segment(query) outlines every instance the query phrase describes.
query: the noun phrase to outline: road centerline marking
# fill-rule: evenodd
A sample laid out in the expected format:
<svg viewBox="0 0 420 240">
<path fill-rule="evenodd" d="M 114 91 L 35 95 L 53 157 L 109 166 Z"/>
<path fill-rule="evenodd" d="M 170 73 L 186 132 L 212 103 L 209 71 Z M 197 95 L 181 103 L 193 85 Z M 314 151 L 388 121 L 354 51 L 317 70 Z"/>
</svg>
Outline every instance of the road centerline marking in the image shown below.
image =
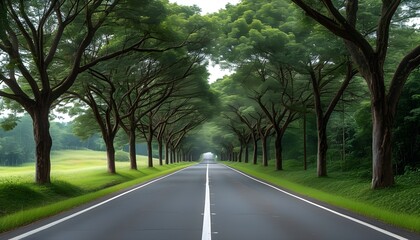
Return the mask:
<svg viewBox="0 0 420 240">
<path fill-rule="evenodd" d="M 206 169 L 206 177 L 205 196 L 205 201 L 204 208 L 203 221 L 202 236 L 202 240 L 211 240 L 211 214 L 212 216 L 210 209 L 210 198 L 209 179 L 209 164 L 207 164 Z"/>
</svg>

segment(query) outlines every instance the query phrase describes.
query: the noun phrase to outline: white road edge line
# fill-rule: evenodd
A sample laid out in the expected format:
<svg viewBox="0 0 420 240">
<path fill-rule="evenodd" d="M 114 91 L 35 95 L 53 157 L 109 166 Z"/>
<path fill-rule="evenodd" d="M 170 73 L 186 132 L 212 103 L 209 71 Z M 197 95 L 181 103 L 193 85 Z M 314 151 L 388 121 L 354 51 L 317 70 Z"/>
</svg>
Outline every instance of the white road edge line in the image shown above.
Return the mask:
<svg viewBox="0 0 420 240">
<path fill-rule="evenodd" d="M 242 175 L 260 183 L 276 190 L 295 198 L 305 202 L 312 205 L 339 216 L 367 227 L 372 229 L 399 240 L 408 240 L 408 239 L 393 233 L 386 230 L 365 222 L 355 218 L 349 216 L 338 212 L 305 199 L 290 193 L 274 186 L 262 181 L 257 179 L 237 170 L 225 165 L 224 166 Z"/>
<path fill-rule="evenodd" d="M 210 198 L 209 179 L 209 164 L 207 164 L 206 176 L 206 180 L 205 199 L 204 210 L 203 219 L 202 238 L 202 240 L 211 240 L 211 221 L 210 202 Z"/>
<path fill-rule="evenodd" d="M 182 169 L 165 176 L 156 179 L 146 183 L 142 185 L 127 191 L 120 194 L 104 201 L 85 209 L 60 219 L 45 225 L 17 236 L 10 239 L 8 240 L 19 240 L 27 237 L 47 229 L 80 215 L 89 211 L 105 204 L 121 197 L 134 191 L 138 190 L 151 184 L 164 179 L 180 172 L 184 170 L 190 168 L 188 167 L 183 169 Z"/>
</svg>

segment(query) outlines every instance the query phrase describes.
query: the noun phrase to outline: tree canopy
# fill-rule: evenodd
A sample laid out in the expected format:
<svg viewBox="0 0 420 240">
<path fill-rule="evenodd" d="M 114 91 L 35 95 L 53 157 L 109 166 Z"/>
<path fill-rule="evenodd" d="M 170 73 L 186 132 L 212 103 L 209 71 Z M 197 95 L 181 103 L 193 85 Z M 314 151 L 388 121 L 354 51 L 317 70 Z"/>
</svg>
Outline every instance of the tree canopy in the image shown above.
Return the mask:
<svg viewBox="0 0 420 240">
<path fill-rule="evenodd" d="M 316 164 L 318 177 L 328 176 L 328 159 L 339 158 L 343 166 L 360 163 L 372 173 L 372 189 L 394 185 L 394 175 L 419 166 L 419 91 L 420 39 L 418 20 L 420 5 L 419 1 L 359 0 L 339 1 L 323 0 L 316 2 L 308 0 L 243 0 L 237 5 L 230 5 L 216 13 L 201 15 L 198 8 L 173 4 L 165 0 L 65 1 L 23 1 L 8 0 L 0 2 L 0 107 L 10 113 L 0 121 L 3 129 L 17 131 L 31 119 L 34 143 L 24 142 L 12 151 L 10 135 L 0 132 L 0 147 L 4 153 L 4 163 L 19 164 L 24 156 L 36 162 L 36 182 L 43 185 L 50 182 L 50 159 L 51 149 L 67 144 L 81 145 L 63 130 L 61 139 L 52 120 L 54 110 L 76 117 L 70 125 L 80 138 L 97 143 L 101 137 L 102 146 L 107 152 L 108 171 L 115 174 L 116 146 L 126 145 L 129 151 L 130 167 L 137 170 L 136 154 L 140 143 L 146 149 L 149 157 L 149 167 L 153 166 L 153 157 L 158 157 L 161 164 L 198 159 L 201 152 L 213 151 L 222 160 L 251 162 L 269 166 L 272 160 L 276 170 L 283 170 L 283 160 L 289 158 L 303 159 L 303 165 Z M 211 84 L 207 80 L 210 74 L 206 68 L 210 59 L 233 72 Z M 34 154 L 24 153 L 24 146 L 34 147 Z"/>
</svg>

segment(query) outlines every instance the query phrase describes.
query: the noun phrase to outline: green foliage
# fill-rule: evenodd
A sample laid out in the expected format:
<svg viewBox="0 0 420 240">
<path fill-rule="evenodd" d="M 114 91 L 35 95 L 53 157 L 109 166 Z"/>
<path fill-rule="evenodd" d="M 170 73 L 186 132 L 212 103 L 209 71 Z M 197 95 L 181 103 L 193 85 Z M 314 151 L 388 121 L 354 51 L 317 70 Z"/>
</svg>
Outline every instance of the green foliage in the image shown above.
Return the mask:
<svg viewBox="0 0 420 240">
<path fill-rule="evenodd" d="M 406 168 L 420 168 L 420 99 L 419 95 L 420 91 L 420 72 L 416 71 L 408 80 L 399 102 L 395 127 L 393 134 L 393 153 L 394 155 L 398 173 L 403 174 Z"/>
<path fill-rule="evenodd" d="M 357 158 L 370 158 L 367 156 L 371 156 L 372 128 L 372 123 L 370 107 L 370 102 L 363 102 L 360 106 L 359 110 L 356 111 L 354 116 L 356 125 L 355 126 L 355 132 L 354 136 L 350 141 L 350 150 L 353 156 Z"/>
<path fill-rule="evenodd" d="M 17 126 L 20 119 L 19 117 L 14 114 L 9 114 L 8 117 L 3 118 L 0 123 L 1 127 L 3 130 L 8 131 L 12 130 Z"/>
<path fill-rule="evenodd" d="M 129 157 L 127 152 L 119 150 L 120 151 L 116 151 L 115 156 L 116 161 L 124 162 L 128 162 L 129 161 Z"/>
</svg>

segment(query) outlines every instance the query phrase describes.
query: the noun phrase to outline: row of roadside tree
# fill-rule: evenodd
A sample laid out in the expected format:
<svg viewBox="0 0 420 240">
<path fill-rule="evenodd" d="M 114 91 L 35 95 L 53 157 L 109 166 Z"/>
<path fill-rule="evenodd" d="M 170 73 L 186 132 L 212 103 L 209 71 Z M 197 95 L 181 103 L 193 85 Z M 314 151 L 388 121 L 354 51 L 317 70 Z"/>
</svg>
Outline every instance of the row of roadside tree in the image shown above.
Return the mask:
<svg viewBox="0 0 420 240">
<path fill-rule="evenodd" d="M 215 122 L 221 131 L 214 135 L 218 153 L 225 159 L 247 159 L 249 145 L 253 146 L 253 162 L 257 162 L 257 151 L 260 144 L 263 165 L 268 166 L 268 140 L 272 139 L 276 170 L 283 170 L 283 143 L 289 141 L 285 138 L 286 130 L 301 118 L 304 138 L 306 134 L 306 118 L 315 119 L 317 144 L 317 176 L 327 176 L 327 154 L 329 149 L 328 140 L 333 134 L 327 133 L 329 123 L 337 110 L 344 109 L 339 103 L 351 105 L 350 111 L 355 112 L 367 105 L 370 110 L 370 142 L 365 143 L 371 151 L 364 158 L 371 156 L 372 188 L 376 189 L 393 185 L 395 166 L 415 166 L 418 162 L 419 137 L 418 122 L 418 88 L 415 83 L 419 81 L 420 50 L 418 25 L 414 24 L 420 8 L 418 1 L 347 1 L 337 2 L 326 0 L 315 2 L 302 0 L 262 1 L 243 0 L 240 4 L 219 12 L 216 16 L 223 25 L 218 44 L 217 60 L 235 70 L 234 74 L 213 84 L 222 97 L 223 107 L 219 119 Z M 410 102 L 411 106 L 400 106 L 401 112 L 397 115 L 398 99 L 405 99 L 404 105 Z M 391 138 L 393 131 L 399 139 Z M 224 137 L 220 132 L 229 132 Z"/>
<path fill-rule="evenodd" d="M 41 184 L 50 183 L 52 138 L 50 131 L 51 114 L 53 109 L 75 116 L 75 132 L 86 139 L 99 131 L 106 146 L 109 173 L 116 173 L 114 140 L 121 128 L 129 140 L 131 168 L 137 169 L 135 150 L 135 143 L 139 137 L 146 140 L 150 150 L 152 141 L 158 141 L 161 164 L 163 160 L 162 148 L 166 148 L 165 160 L 191 156 L 195 147 L 184 143 L 188 133 L 211 115 L 214 98 L 208 87 L 205 54 L 215 31 L 211 19 L 198 14 L 199 8 L 180 6 L 163 1 L 138 0 L 94 1 L 21 1 L 7 0 L 0 3 L 0 76 L 1 86 L 0 95 L 3 108 L 11 109 L 13 113 L 3 122 L 5 127 L 13 127 L 23 111 L 33 120 L 33 134 L 35 143 L 36 183 Z M 149 166 L 153 164 L 150 151 Z"/>
</svg>

